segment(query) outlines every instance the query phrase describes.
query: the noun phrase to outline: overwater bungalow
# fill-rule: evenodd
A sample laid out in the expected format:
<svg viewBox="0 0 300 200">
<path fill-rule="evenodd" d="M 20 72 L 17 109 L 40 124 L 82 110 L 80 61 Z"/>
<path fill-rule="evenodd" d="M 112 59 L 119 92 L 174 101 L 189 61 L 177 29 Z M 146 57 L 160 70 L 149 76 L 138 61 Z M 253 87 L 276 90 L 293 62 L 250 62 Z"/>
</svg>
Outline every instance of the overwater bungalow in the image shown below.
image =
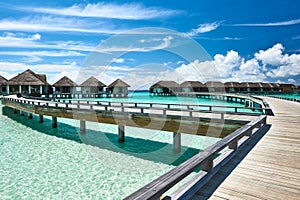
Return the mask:
<svg viewBox="0 0 300 200">
<path fill-rule="evenodd" d="M 92 76 L 89 78 L 81 84 L 80 85 L 81 89 L 81 93 L 84 95 L 85 94 L 98 94 L 103 93 L 104 87 L 106 87 L 106 85 L 94 77 Z"/>
<path fill-rule="evenodd" d="M 0 75 L 0 94 L 6 94 L 6 91 L 7 79 Z"/>
<path fill-rule="evenodd" d="M 196 92 L 207 92 L 208 90 L 205 84 L 202 83 L 198 81 L 186 81 L 180 84 L 181 90 L 181 91 L 185 93 Z"/>
<path fill-rule="evenodd" d="M 240 84 L 240 92 L 245 93 L 256 93 L 261 91 L 261 87 L 260 83 L 254 82 L 243 82 L 241 83 Z"/>
<path fill-rule="evenodd" d="M 240 92 L 241 84 L 237 82 L 227 82 L 223 85 L 225 86 L 225 91 L 229 93 L 236 93 Z"/>
<path fill-rule="evenodd" d="M 297 87 L 293 84 L 279 84 L 281 92 L 286 93 L 292 93 L 296 88 Z"/>
<path fill-rule="evenodd" d="M 225 87 L 223 83 L 219 81 L 208 81 L 204 84 L 207 86 L 209 92 L 225 92 Z"/>
<path fill-rule="evenodd" d="M 274 93 L 279 92 L 280 92 L 280 85 L 277 83 L 270 83 L 271 87 L 271 92 L 276 92 Z"/>
<path fill-rule="evenodd" d="M 262 92 L 266 93 L 271 92 L 273 87 L 272 84 L 268 83 L 261 82 L 259 83 L 260 87 L 260 92 Z"/>
<path fill-rule="evenodd" d="M 55 83 L 54 82 L 53 86 L 55 89 L 55 94 L 75 94 L 76 92 L 76 88 L 78 85 L 69 78 L 66 76 L 65 76 L 59 80 Z"/>
<path fill-rule="evenodd" d="M 130 87 L 130 85 L 125 82 L 124 81 L 120 79 L 117 79 L 109 85 L 106 90 L 107 94 L 107 97 L 127 97 L 128 95 L 128 87 Z"/>
<path fill-rule="evenodd" d="M 151 95 L 164 96 L 171 96 L 175 95 L 176 92 L 180 92 L 181 90 L 181 86 L 177 83 L 174 81 L 158 81 L 158 82 L 151 86 L 150 89 L 150 93 Z"/>
<path fill-rule="evenodd" d="M 19 74 L 6 82 L 7 86 L 6 90 L 7 94 L 18 93 L 34 96 L 39 96 L 43 94 L 47 94 L 49 89 L 50 85 L 47 81 L 46 76 L 45 74 L 37 74 L 32 71 L 29 69 Z"/>
</svg>

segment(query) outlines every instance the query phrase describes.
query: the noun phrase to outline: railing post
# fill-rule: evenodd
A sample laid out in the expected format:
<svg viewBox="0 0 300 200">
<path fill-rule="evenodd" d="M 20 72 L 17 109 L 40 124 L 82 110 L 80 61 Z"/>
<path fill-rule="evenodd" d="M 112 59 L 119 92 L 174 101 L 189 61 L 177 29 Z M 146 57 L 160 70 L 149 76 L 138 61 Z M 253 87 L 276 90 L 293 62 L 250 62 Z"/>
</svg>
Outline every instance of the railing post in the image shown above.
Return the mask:
<svg viewBox="0 0 300 200">
<path fill-rule="evenodd" d="M 209 156 L 201 167 L 202 170 L 209 173 L 210 172 L 213 170 L 213 158 L 211 155 L 210 158 Z"/>
<path fill-rule="evenodd" d="M 229 144 L 229 149 L 233 149 L 234 151 L 238 149 L 238 140 L 236 140 L 232 142 Z"/>
</svg>

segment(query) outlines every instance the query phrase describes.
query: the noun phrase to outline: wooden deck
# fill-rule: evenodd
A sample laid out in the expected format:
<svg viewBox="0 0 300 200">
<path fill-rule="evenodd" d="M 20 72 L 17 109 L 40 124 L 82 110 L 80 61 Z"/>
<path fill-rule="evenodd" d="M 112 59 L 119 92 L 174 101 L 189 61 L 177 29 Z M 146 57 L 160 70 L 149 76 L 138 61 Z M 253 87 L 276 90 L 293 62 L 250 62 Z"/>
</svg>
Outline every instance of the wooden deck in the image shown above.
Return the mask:
<svg viewBox="0 0 300 200">
<path fill-rule="evenodd" d="M 265 97 L 273 110 L 275 116 L 269 116 L 267 122 L 271 125 L 270 129 L 266 134 L 255 146 L 250 152 L 246 152 L 243 160 L 238 156 L 224 166 L 209 183 L 194 195 L 193 200 L 204 199 L 281 199 L 300 199 L 300 110 L 300 104 L 296 102 L 290 102 L 272 98 Z M 234 169 L 231 168 L 236 162 L 239 165 Z"/>
</svg>

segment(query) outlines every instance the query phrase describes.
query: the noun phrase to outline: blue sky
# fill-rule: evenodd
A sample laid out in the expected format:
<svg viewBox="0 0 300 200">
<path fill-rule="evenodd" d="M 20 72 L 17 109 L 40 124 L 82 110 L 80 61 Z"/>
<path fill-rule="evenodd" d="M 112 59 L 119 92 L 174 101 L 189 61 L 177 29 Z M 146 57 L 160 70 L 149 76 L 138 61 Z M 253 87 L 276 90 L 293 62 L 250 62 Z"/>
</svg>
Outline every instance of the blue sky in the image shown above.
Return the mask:
<svg viewBox="0 0 300 200">
<path fill-rule="evenodd" d="M 186 80 L 198 80 L 204 82 L 209 80 L 234 81 L 258 81 L 291 83 L 300 84 L 300 2 L 295 0 L 285 0 L 263 1 L 254 0 L 248 1 L 233 0 L 225 1 L 218 0 L 153 1 L 77 1 L 73 0 L 65 1 L 43 1 L 5 0 L 0 2 L 0 75 L 9 78 L 29 68 L 39 73 L 46 73 L 51 84 L 65 75 L 80 83 L 89 76 L 93 75 L 108 85 L 116 78 L 122 78 L 135 88 L 144 89 L 155 82 L 161 79 L 175 80 L 179 82 Z"/>
</svg>

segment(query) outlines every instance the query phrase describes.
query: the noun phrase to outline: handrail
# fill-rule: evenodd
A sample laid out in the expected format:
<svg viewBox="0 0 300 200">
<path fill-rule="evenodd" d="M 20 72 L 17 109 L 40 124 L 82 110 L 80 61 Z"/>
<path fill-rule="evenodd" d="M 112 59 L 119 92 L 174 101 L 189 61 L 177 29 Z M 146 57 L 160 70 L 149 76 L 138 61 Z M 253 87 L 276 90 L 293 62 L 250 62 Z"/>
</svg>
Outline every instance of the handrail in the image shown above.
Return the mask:
<svg viewBox="0 0 300 200">
<path fill-rule="evenodd" d="M 159 199 L 167 191 L 198 168 L 201 167 L 203 171 L 210 173 L 214 169 L 213 160 L 214 156 L 227 147 L 236 150 L 238 146 L 238 142 L 242 137 L 251 135 L 253 129 L 261 126 L 261 125 L 266 123 L 266 115 L 261 115 L 254 120 L 250 122 L 244 126 L 238 129 L 213 145 L 205 149 L 188 160 L 161 176 L 146 185 L 130 195 L 123 200 L 140 200 Z"/>
<path fill-rule="evenodd" d="M 300 99 L 288 97 L 284 97 L 276 96 L 266 95 L 269 97 L 280 99 L 285 100 L 292 101 L 300 103 Z"/>
<path fill-rule="evenodd" d="M 255 115 L 259 115 L 259 113 L 245 113 L 244 111 L 240 111 L 240 109 L 257 110 L 261 112 L 265 111 L 265 108 L 245 107 L 234 106 L 208 105 L 202 105 L 174 104 L 153 103 L 139 102 L 118 102 L 98 101 L 76 100 L 66 100 L 54 102 L 52 101 L 41 101 L 4 97 L 3 100 L 15 101 L 16 102 L 34 105 L 51 107 L 71 109 L 74 108 L 78 109 L 83 108 L 87 106 L 93 110 L 99 110 L 99 108 L 103 108 L 105 110 L 111 109 L 118 108 L 124 111 L 124 109 L 140 109 L 140 113 L 144 113 L 145 110 L 162 110 L 164 115 L 165 115 L 167 111 L 178 111 L 189 112 L 191 117 L 194 113 L 201 112 L 207 113 L 232 114 L 242 114 Z M 228 111 L 228 109 L 234 109 L 234 111 Z M 138 106 L 140 105 L 147 105 L 145 106 Z M 204 107 L 206 109 L 200 109 Z M 161 106 L 163 107 L 156 107 Z"/>
</svg>

